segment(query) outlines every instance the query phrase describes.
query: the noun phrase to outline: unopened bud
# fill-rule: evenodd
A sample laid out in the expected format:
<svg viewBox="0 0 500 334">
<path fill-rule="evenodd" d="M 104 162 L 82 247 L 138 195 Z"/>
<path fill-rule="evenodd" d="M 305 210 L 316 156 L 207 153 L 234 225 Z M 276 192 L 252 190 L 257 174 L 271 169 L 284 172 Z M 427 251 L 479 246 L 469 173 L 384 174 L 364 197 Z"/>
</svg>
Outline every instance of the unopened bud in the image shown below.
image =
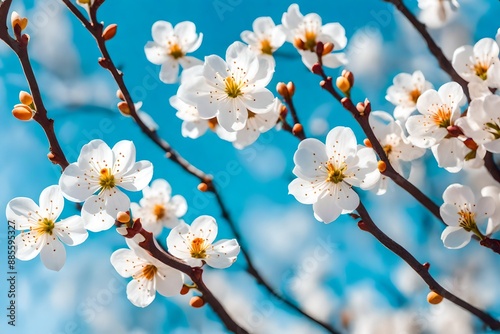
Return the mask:
<svg viewBox="0 0 500 334">
<path fill-rule="evenodd" d="M 33 103 L 33 99 L 31 95 L 27 92 L 25 91 L 21 91 L 19 94 L 19 99 L 22 104 L 28 106 L 32 104 Z"/>
<path fill-rule="evenodd" d="M 303 132 L 303 127 L 300 123 L 296 123 L 296 125 L 295 123 L 292 129 L 292 134 L 295 135 L 296 135 Z"/>
<path fill-rule="evenodd" d="M 208 189 L 208 185 L 206 183 L 202 182 L 197 186 L 197 187 L 199 191 L 204 192 L 206 192 Z"/>
<path fill-rule="evenodd" d="M 189 293 L 190 289 L 191 288 L 185 285 L 183 285 L 180 291 L 181 296 L 182 295 L 187 295 L 185 294 Z"/>
<path fill-rule="evenodd" d="M 198 296 L 195 296 L 191 298 L 189 303 L 191 307 L 195 308 L 199 308 L 203 306 L 205 303 L 205 302 L 202 297 Z"/>
<path fill-rule="evenodd" d="M 127 116 L 130 115 L 130 109 L 127 103 L 123 101 L 121 103 L 120 101 L 117 105 L 118 108 L 122 114 Z"/>
<path fill-rule="evenodd" d="M 344 69 L 342 72 L 342 76 L 346 78 L 348 80 L 351 87 L 354 85 L 354 77 L 353 73 L 349 71 Z"/>
<path fill-rule="evenodd" d="M 316 43 L 316 53 L 319 55 L 323 55 L 324 53 L 324 46 L 323 42 L 320 41 Z"/>
<path fill-rule="evenodd" d="M 50 151 L 47 155 L 47 158 L 52 161 L 53 160 L 55 159 L 55 155 L 51 152 Z"/>
<path fill-rule="evenodd" d="M 280 117 L 284 119 L 285 118 L 286 118 L 288 111 L 287 107 L 284 105 L 282 105 L 280 109 Z"/>
<path fill-rule="evenodd" d="M 431 291 L 427 296 L 427 301 L 431 304 L 435 305 L 441 303 L 443 299 L 443 297 L 434 291 Z"/>
<path fill-rule="evenodd" d="M 474 151 L 478 149 L 478 146 L 476 142 L 471 138 L 466 138 L 468 139 L 464 140 L 464 145 L 468 148 Z"/>
<path fill-rule="evenodd" d="M 276 87 L 276 90 L 282 97 L 287 98 L 289 97 L 289 92 L 287 86 L 284 82 L 279 82 Z"/>
<path fill-rule="evenodd" d="M 349 83 L 348 79 L 342 76 L 338 76 L 336 80 L 336 84 L 337 88 L 341 91 L 346 95 L 348 95 L 350 91 L 351 87 L 350 83 Z"/>
<path fill-rule="evenodd" d="M 371 142 L 367 137 L 363 142 L 366 147 L 370 147 L 371 148 L 373 147 Z"/>
<path fill-rule="evenodd" d="M 13 116 L 18 119 L 23 121 L 27 121 L 32 119 L 34 115 L 32 109 L 27 106 L 23 104 L 17 104 L 12 111 Z"/>
<path fill-rule="evenodd" d="M 111 39 L 116 35 L 117 29 L 117 24 L 109 24 L 104 30 L 102 34 L 103 39 L 106 41 Z"/>
<path fill-rule="evenodd" d="M 116 97 L 123 101 L 125 101 L 125 98 L 121 90 L 119 88 L 116 93 Z"/>
<path fill-rule="evenodd" d="M 328 43 L 324 44 L 323 49 L 322 55 L 326 55 L 332 52 L 334 48 L 334 44 L 330 42 L 326 42 Z"/>
<path fill-rule="evenodd" d="M 13 11 L 11 15 L 11 24 L 14 30 L 17 27 L 15 26 L 19 26 L 20 30 L 24 30 L 27 26 L 28 22 L 28 19 L 24 17 L 21 17 L 17 12 Z"/>
<path fill-rule="evenodd" d="M 377 166 L 379 170 L 381 173 L 385 172 L 385 171 L 387 167 L 386 163 L 383 161 L 378 161 L 378 162 Z"/>
<path fill-rule="evenodd" d="M 130 216 L 128 212 L 118 212 L 117 215 L 116 220 L 121 223 L 126 224 L 130 222 Z"/>
<path fill-rule="evenodd" d="M 290 81 L 286 86 L 289 94 L 291 98 L 294 95 L 295 91 L 295 87 L 294 83 Z"/>
</svg>

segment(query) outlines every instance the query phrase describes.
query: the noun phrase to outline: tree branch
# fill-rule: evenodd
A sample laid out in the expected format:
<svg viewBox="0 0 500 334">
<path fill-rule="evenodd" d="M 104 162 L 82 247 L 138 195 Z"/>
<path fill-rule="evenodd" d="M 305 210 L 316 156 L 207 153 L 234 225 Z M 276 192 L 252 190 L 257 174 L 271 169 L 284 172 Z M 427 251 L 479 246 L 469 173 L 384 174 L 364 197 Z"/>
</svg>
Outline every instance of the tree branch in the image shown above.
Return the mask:
<svg viewBox="0 0 500 334">
<path fill-rule="evenodd" d="M 363 230 L 371 234 L 386 247 L 403 260 L 420 276 L 429 287 L 430 290 L 434 291 L 443 297 L 466 310 L 477 317 L 493 330 L 500 330 L 500 322 L 487 313 L 473 306 L 442 287 L 430 274 L 428 270 L 428 266 L 422 264 L 410 253 L 403 247 L 394 241 L 376 226 L 369 214 L 361 202 L 356 210 L 361 218 L 357 225 Z"/>
</svg>

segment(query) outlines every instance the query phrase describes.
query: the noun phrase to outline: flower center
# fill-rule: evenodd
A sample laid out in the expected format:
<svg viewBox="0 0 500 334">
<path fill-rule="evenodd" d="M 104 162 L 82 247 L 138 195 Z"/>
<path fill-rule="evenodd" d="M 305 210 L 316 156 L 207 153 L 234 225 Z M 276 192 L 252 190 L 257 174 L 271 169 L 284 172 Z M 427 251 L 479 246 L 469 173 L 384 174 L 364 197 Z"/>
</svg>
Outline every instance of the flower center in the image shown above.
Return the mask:
<svg viewBox="0 0 500 334">
<path fill-rule="evenodd" d="M 179 44 L 175 43 L 171 44 L 170 42 L 168 43 L 170 46 L 169 51 L 169 55 L 170 55 L 175 59 L 183 58 L 184 54 Z"/>
<path fill-rule="evenodd" d="M 417 103 L 417 101 L 421 94 L 421 91 L 417 88 L 416 88 L 410 92 L 409 93 L 410 100 L 415 103 Z"/>
<path fill-rule="evenodd" d="M 500 137 L 500 127 L 497 123 L 493 122 L 489 122 L 484 125 L 486 125 L 486 129 L 485 130 L 493 135 L 495 139 L 499 139 Z"/>
<path fill-rule="evenodd" d="M 46 234 L 52 235 L 55 225 L 53 221 L 47 218 L 43 218 L 43 220 L 41 219 L 38 220 L 38 225 L 34 228 L 29 228 L 31 229 L 37 233 L 37 237 L 41 235 Z"/>
<path fill-rule="evenodd" d="M 459 221 L 459 226 L 463 228 L 468 232 L 475 230 L 477 228 L 475 220 L 475 214 L 467 209 L 458 212 L 459 216 L 460 216 Z"/>
<path fill-rule="evenodd" d="M 482 80 L 486 80 L 487 78 L 487 72 L 489 67 L 488 64 L 481 62 L 479 62 L 474 65 L 474 68 L 473 68 L 477 76 L 481 78 Z"/>
<path fill-rule="evenodd" d="M 233 77 L 227 77 L 224 79 L 225 85 L 225 91 L 229 97 L 233 98 L 237 98 L 239 96 L 243 95 L 242 91 L 241 90 L 242 84 L 241 82 L 237 82 Z"/>
<path fill-rule="evenodd" d="M 195 258 L 201 259 L 206 258 L 206 253 L 205 240 L 202 238 L 196 238 L 191 241 L 191 252 L 190 252 L 192 257 Z"/>
<path fill-rule="evenodd" d="M 261 52 L 264 54 L 272 55 L 272 47 L 270 42 L 269 39 L 265 39 L 260 41 L 261 47 Z"/>
<path fill-rule="evenodd" d="M 157 267 L 151 264 L 147 264 L 149 265 L 144 266 L 140 274 L 136 277 L 134 278 L 138 278 L 143 277 L 148 280 L 152 280 L 156 274 L 158 270 Z"/>
<path fill-rule="evenodd" d="M 153 209 L 153 213 L 155 216 L 157 221 L 160 220 L 166 216 L 166 210 L 165 206 L 160 204 L 156 204 Z"/>
<path fill-rule="evenodd" d="M 442 106 L 438 108 L 438 109 L 434 114 L 433 112 L 432 118 L 435 124 L 442 128 L 446 128 L 450 126 L 451 124 L 451 111 L 448 107 Z"/>
<path fill-rule="evenodd" d="M 386 156 L 390 157 L 389 156 L 392 151 L 393 147 L 390 145 L 388 144 L 384 146 L 383 149 L 386 155 Z"/>
<path fill-rule="evenodd" d="M 248 115 L 248 119 L 254 118 L 256 115 L 256 114 L 247 109 Z"/>
<path fill-rule="evenodd" d="M 112 173 L 110 168 L 105 168 L 101 169 L 100 174 L 99 184 L 103 190 L 107 190 L 112 188 L 115 187 L 115 179 Z"/>
<path fill-rule="evenodd" d="M 306 30 L 305 35 L 304 47 L 305 49 L 310 51 L 314 51 L 317 43 L 316 42 L 316 31 Z"/>
<path fill-rule="evenodd" d="M 336 184 L 342 182 L 345 177 L 344 172 L 346 171 L 347 167 L 344 163 L 341 168 L 338 168 L 329 162 L 327 165 L 328 176 L 327 177 L 327 181 L 332 182 Z"/>
</svg>

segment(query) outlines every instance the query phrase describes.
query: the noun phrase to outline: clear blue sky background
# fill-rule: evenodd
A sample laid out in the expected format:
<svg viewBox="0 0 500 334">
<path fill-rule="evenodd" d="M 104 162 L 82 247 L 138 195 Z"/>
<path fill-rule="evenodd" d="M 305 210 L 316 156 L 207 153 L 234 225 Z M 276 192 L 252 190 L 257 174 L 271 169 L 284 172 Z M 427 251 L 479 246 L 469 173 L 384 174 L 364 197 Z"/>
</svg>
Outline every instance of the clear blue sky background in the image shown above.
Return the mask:
<svg viewBox="0 0 500 334">
<path fill-rule="evenodd" d="M 432 332 L 436 332 L 436 322 L 449 318 L 464 322 L 463 328 L 479 331 L 479 324 L 450 305 L 431 308 L 425 301 L 427 290 L 395 257 L 358 229 L 352 218 L 343 217 L 329 226 L 314 221 L 311 207 L 298 204 L 287 192 L 287 185 L 292 179 L 293 153 L 299 143 L 287 133 L 272 130 L 247 149 L 240 152 L 211 133 L 197 140 L 183 138 L 180 133 L 181 122 L 167 101 L 176 92 L 178 85 L 165 85 L 158 80 L 159 67 L 148 62 L 142 48 L 151 38 L 151 26 L 157 19 L 174 23 L 186 20 L 193 21 L 204 35 L 203 44 L 194 55 L 200 58 L 210 54 L 224 55 L 226 48 L 260 16 L 270 16 L 278 23 L 291 2 L 238 0 L 202 1 L 107 1 L 102 7 L 99 18 L 107 23 L 118 23 L 118 35 L 107 44 L 114 60 L 125 73 L 125 79 L 135 101 L 143 101 L 143 107 L 160 125 L 159 133 L 193 164 L 214 175 L 223 196 L 245 239 L 239 241 L 247 247 L 257 266 L 273 286 L 316 316 L 340 328 L 340 314 L 349 314 L 356 333 L 376 332 L 373 326 L 390 321 L 391 317 L 408 318 Z M 38 258 L 28 262 L 17 261 L 17 325 L 15 329 L 6 325 L 6 223 L 0 230 L 0 328 L 2 333 L 211 333 L 224 331 L 217 318 L 208 307 L 196 311 L 188 306 L 188 296 L 167 299 L 159 295 L 150 307 L 140 310 L 127 302 L 125 290 L 126 280 L 118 276 L 109 263 L 109 257 L 114 250 L 125 246 L 123 239 L 113 230 L 91 235 L 82 246 L 67 249 L 67 264 L 57 273 L 45 269 Z M 213 198 L 196 190 L 197 181 L 163 156 L 162 152 L 143 135 L 131 120 L 123 117 L 116 110 L 115 85 L 108 73 L 97 65 L 98 50 L 91 37 L 57 0 L 14 1 L 13 8 L 29 17 L 33 63 L 50 116 L 55 119 L 56 132 L 69 160 L 74 162 L 82 145 L 92 139 L 101 138 L 111 146 L 121 139 L 132 139 L 136 145 L 138 158 L 153 161 L 156 178 L 165 178 L 171 183 L 174 194 L 185 195 L 189 206 L 187 222 L 202 214 L 211 214 L 219 220 L 221 238 L 232 238 Z M 347 49 L 356 79 L 355 99 L 370 98 L 375 109 L 392 112 L 392 107 L 383 97 L 395 74 L 421 69 L 436 88 L 449 79 L 439 69 L 420 38 L 386 2 L 369 0 L 323 1 L 298 1 L 303 14 L 317 12 L 326 22 L 340 22 L 346 29 L 349 40 Z M 377 222 L 421 260 L 432 262 L 432 272 L 451 289 L 495 314 L 500 314 L 498 295 L 498 258 L 473 243 L 461 251 L 446 250 L 439 239 L 443 227 L 406 194 L 391 186 L 390 193 L 380 199 L 370 193 L 362 195 Z M 21 195 L 36 199 L 44 188 L 59 181 L 60 169 L 46 160 L 47 142 L 36 122 L 20 123 L 9 114 L 19 91 L 27 88 L 18 60 L 3 44 L 0 48 L 0 101 L 2 113 L 0 125 L 0 155 L 4 158 L 0 168 L 0 207 L 4 208 L 10 199 Z M 228 271 L 207 270 L 207 282 L 241 324 L 255 332 L 321 333 L 320 329 L 265 294 L 244 271 L 245 263 L 241 259 Z M 306 131 L 323 140 L 328 130 L 337 125 L 352 126 L 362 141 L 361 133 L 349 115 L 318 86 L 318 78 L 305 69 L 293 47 L 286 45 L 276 54 L 277 66 L 270 89 L 281 81 L 295 81 L 297 88 L 295 102 Z M 497 1 L 464 0 L 455 20 L 448 27 L 432 33 L 450 55 L 456 47 L 497 34 L 500 6 Z M 415 177 L 416 183 L 440 205 L 442 191 L 453 181 L 480 182 L 474 174 L 451 175 L 437 169 L 431 156 L 421 164 L 427 174 Z M 78 213 L 70 203 L 66 202 L 65 216 Z M 141 193 L 133 193 L 131 199 L 138 202 Z M 407 1 L 412 10 L 416 10 L 416 1 Z M 227 173 L 237 165 L 235 176 Z"/>
</svg>

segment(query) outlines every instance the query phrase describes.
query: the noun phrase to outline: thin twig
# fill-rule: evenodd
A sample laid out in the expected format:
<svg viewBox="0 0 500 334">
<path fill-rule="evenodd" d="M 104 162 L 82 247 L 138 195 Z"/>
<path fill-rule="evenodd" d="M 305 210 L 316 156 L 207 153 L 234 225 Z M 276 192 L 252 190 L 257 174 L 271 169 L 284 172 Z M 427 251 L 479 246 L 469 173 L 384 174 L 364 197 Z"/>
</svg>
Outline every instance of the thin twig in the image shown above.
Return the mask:
<svg viewBox="0 0 500 334">
<path fill-rule="evenodd" d="M 105 44 L 105 40 L 102 37 L 103 25 L 97 21 L 96 8 L 90 8 L 90 21 L 86 18 L 76 6 L 69 0 L 61 0 L 68 8 L 81 22 L 84 26 L 92 35 L 95 39 L 101 52 L 102 56 L 99 62 L 103 67 L 109 70 L 121 91 L 130 110 L 130 114 L 141 129 L 150 139 L 166 153 L 167 158 L 178 164 L 187 172 L 198 178 L 202 182 L 207 184 L 208 188 L 215 196 L 222 214 L 236 239 L 240 241 L 241 252 L 247 263 L 246 271 L 255 278 L 258 283 L 264 286 L 267 291 L 294 310 L 331 333 L 339 333 L 332 326 L 317 319 L 308 314 L 286 298 L 273 289 L 270 284 L 266 281 L 256 268 L 253 263 L 246 248 L 241 245 L 243 240 L 234 221 L 230 216 L 225 204 L 213 181 L 212 176 L 205 173 L 191 164 L 178 153 L 163 139 L 156 132 L 149 129 L 142 121 L 137 114 L 133 101 L 124 81 L 122 72 L 118 70 L 114 64 Z"/>
<path fill-rule="evenodd" d="M 467 85 L 469 83 L 465 80 L 456 72 L 451 63 L 444 54 L 441 48 L 437 44 L 429 33 L 425 25 L 418 20 L 411 12 L 406 6 L 402 0 L 383 0 L 383 1 L 391 3 L 403 14 L 419 33 L 423 38 L 427 44 L 429 50 L 434 56 L 438 62 L 441 69 L 450 75 L 451 79 L 461 85 L 465 94 L 470 103 L 470 98 Z"/>
<path fill-rule="evenodd" d="M 500 182 L 500 170 L 494 159 L 493 154 L 490 152 L 486 152 L 484 159 L 485 166 L 488 171 L 493 178 L 498 182 Z"/>
<path fill-rule="evenodd" d="M 0 4 L 0 34 L 0 38 L 12 49 L 19 59 L 30 89 L 31 94 L 36 111 L 33 118 L 43 129 L 49 142 L 49 152 L 48 157 L 51 162 L 60 166 L 64 170 L 69 164 L 61 148 L 54 131 L 54 121 L 48 117 L 46 108 L 43 102 L 41 94 L 29 57 L 27 48 L 29 40 L 27 36 L 23 34 L 20 29 L 16 29 L 15 34 L 16 38 L 10 37 L 7 26 L 7 17 L 12 0 L 6 0 Z"/>
<path fill-rule="evenodd" d="M 360 204 L 356 210 L 361 218 L 358 225 L 361 229 L 370 233 L 386 247 L 403 260 L 422 278 L 429 287 L 430 290 L 434 291 L 443 297 L 478 317 L 480 319 L 493 330 L 500 330 L 500 322 L 487 313 L 473 306 L 442 287 L 430 274 L 428 270 L 428 266 L 422 264 L 410 253 L 403 247 L 394 241 L 376 226 L 363 204 L 360 201 Z"/>
</svg>

